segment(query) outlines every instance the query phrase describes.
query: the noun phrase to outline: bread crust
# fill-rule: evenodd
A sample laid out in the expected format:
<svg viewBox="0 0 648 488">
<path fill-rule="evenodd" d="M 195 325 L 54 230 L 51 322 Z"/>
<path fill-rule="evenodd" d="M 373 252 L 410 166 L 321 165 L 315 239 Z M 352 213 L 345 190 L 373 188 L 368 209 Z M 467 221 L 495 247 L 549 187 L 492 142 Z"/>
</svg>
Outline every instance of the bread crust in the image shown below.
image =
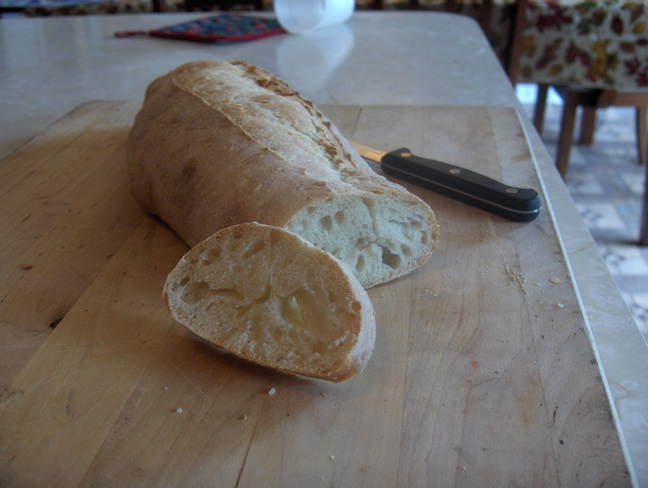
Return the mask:
<svg viewBox="0 0 648 488">
<path fill-rule="evenodd" d="M 160 217 L 191 247 L 221 229 L 236 224 L 255 221 L 283 228 L 299 215 L 322 203 L 351 198 L 395 198 L 416 208 L 424 224 L 428 242 L 414 261 L 390 274 L 389 280 L 425 263 L 438 241 L 438 227 L 433 213 L 425 203 L 399 186 L 376 174 L 348 143 L 335 126 L 309 102 L 283 82 L 258 67 L 242 62 L 199 61 L 186 64 L 155 80 L 148 88 L 145 101 L 130 132 L 127 152 L 131 186 L 135 197 L 147 211 Z M 376 279 L 361 279 L 363 286 L 368 287 L 387 280 L 382 276 Z"/>
</svg>

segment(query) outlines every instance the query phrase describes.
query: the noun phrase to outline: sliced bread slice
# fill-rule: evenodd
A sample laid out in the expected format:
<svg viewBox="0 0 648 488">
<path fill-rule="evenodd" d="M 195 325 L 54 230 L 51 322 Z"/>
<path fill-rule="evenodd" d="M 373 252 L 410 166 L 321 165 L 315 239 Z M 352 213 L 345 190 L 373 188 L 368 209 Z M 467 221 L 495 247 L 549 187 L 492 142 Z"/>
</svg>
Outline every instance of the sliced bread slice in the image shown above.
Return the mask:
<svg viewBox="0 0 648 488">
<path fill-rule="evenodd" d="M 225 228 L 195 246 L 180 261 L 168 277 L 163 294 L 173 317 L 190 330 L 205 340 L 248 360 L 272 368 L 304 376 L 336 382 L 340 382 L 360 373 L 370 358 L 375 343 L 375 321 L 373 308 L 365 290 L 346 265 L 329 253 L 318 248 L 299 236 L 281 228 L 255 223 L 246 223 Z"/>
</svg>

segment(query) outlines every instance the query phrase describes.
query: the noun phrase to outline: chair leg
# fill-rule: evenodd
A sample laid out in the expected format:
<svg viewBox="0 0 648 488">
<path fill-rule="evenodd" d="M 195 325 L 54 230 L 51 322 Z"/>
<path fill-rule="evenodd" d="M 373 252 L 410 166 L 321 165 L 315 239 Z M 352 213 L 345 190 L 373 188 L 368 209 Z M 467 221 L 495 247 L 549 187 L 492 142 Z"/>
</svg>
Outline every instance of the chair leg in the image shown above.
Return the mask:
<svg viewBox="0 0 648 488">
<path fill-rule="evenodd" d="M 594 135 L 595 124 L 596 114 L 596 108 L 587 106 L 584 106 L 583 108 L 581 120 L 581 128 L 579 140 L 579 143 L 585 145 L 590 145 L 593 143 Z"/>
<path fill-rule="evenodd" d="M 571 146 L 573 139 L 574 125 L 579 98 L 578 93 L 572 92 L 568 92 L 565 98 L 561 124 L 557 155 L 556 161 L 556 165 L 561 176 L 565 179 L 566 177 L 569 161 L 569 157 Z"/>
<path fill-rule="evenodd" d="M 643 246 L 648 246 L 648 165 L 645 166 L 646 176 L 646 182 L 644 187 L 643 204 L 642 212 L 641 216 L 640 229 L 639 244 Z"/>
<path fill-rule="evenodd" d="M 639 163 L 644 165 L 648 164 L 648 130 L 647 117 L 648 107 L 637 107 L 636 112 L 636 121 L 637 143 Z"/>
<path fill-rule="evenodd" d="M 516 0 L 512 5 L 513 11 L 511 17 L 512 18 L 508 36 L 507 47 L 504 54 L 505 66 L 511 84 L 515 87 L 518 81 L 520 60 L 522 49 L 523 32 L 526 25 L 526 11 L 528 0 Z"/>
<path fill-rule="evenodd" d="M 492 4 L 492 0 L 485 0 L 481 2 L 481 6 L 479 9 L 479 14 L 478 19 L 483 32 L 487 39 L 491 39 L 491 18 Z"/>
<path fill-rule="evenodd" d="M 542 132 L 544 122 L 544 118 L 546 107 L 546 103 L 549 85 L 543 84 L 539 84 L 537 94 L 535 107 L 534 112 L 534 117 L 533 122 L 535 127 L 539 134 L 543 133 Z"/>
</svg>

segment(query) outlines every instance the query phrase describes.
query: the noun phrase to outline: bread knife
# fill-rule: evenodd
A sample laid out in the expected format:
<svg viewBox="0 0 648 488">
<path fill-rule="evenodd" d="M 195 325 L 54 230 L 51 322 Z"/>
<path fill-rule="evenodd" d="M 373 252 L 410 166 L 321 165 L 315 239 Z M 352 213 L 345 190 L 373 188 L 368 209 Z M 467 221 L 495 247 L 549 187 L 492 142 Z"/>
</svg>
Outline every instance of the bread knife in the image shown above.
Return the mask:
<svg viewBox="0 0 648 488">
<path fill-rule="evenodd" d="M 514 221 L 527 222 L 536 218 L 542 207 L 541 199 L 534 189 L 512 187 L 470 170 L 446 163 L 412 154 L 408 148 L 402 148 L 387 153 L 349 140 L 364 159 L 379 163 L 386 174 L 407 180 L 436 192 Z"/>
</svg>

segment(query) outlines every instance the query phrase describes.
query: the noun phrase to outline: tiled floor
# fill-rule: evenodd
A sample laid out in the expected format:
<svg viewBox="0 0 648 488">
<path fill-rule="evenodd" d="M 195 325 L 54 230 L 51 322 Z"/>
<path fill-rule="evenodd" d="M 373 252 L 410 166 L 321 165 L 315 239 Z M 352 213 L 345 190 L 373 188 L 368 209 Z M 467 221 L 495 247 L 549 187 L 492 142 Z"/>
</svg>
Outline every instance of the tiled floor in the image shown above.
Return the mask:
<svg viewBox="0 0 648 488">
<path fill-rule="evenodd" d="M 594 145 L 590 146 L 574 145 L 571 151 L 569 169 L 566 182 L 572 196 L 585 222 L 599 247 L 601 254 L 629 307 L 644 338 L 648 343 L 648 247 L 641 247 L 636 244 L 638 236 L 646 169 L 637 163 L 635 132 L 635 114 L 632 108 L 610 108 L 598 111 Z M 546 113 L 544 130 L 542 136 L 550 155 L 555 157 L 562 106 L 550 102 Z M 523 91 L 520 98 L 531 114 L 534 106 L 528 104 L 528 93 Z"/>
</svg>

